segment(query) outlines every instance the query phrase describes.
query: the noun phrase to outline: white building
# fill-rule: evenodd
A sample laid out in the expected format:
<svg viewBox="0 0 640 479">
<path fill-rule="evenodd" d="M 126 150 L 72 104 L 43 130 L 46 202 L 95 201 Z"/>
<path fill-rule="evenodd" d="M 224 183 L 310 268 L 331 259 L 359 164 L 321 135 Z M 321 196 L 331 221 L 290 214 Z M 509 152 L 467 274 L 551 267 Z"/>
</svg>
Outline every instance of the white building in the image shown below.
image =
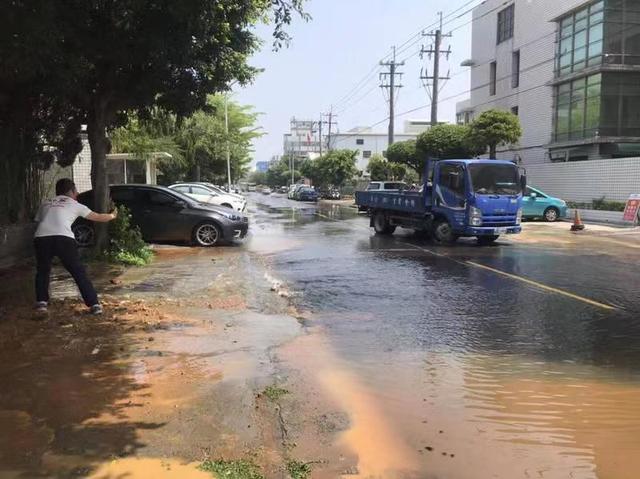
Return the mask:
<svg viewBox="0 0 640 479">
<path fill-rule="evenodd" d="M 375 154 L 386 156 L 386 151 L 388 147 L 388 132 L 374 132 L 371 128 L 365 127 L 355 127 L 343 133 L 336 133 L 331 136 L 330 143 L 331 149 L 349 149 L 358 151 L 357 161 L 356 165 L 357 169 L 365 173 L 370 158 Z M 418 134 L 428 129 L 430 125 L 429 121 L 425 120 L 407 120 L 404 124 L 404 132 L 394 134 L 394 141 L 397 142 L 409 140 L 417 138 Z"/>
<path fill-rule="evenodd" d="M 472 58 L 462 64 L 471 67 L 471 94 L 469 100 L 457 104 L 457 122 L 466 123 L 483 111 L 494 108 L 511 111 L 519 116 L 524 131 L 519 144 L 498 150 L 497 158 L 523 162 L 527 169 L 530 181 L 550 193 L 574 201 L 585 201 L 603 196 L 621 201 L 640 190 L 640 23 L 640 0 L 487 0 L 473 10 Z"/>
<path fill-rule="evenodd" d="M 290 132 L 285 134 L 283 138 L 283 154 L 301 159 L 313 159 L 319 155 L 322 149 L 319 133 L 318 123 L 311 120 L 300 120 L 293 117 L 290 122 Z"/>
<path fill-rule="evenodd" d="M 526 165 L 554 162 L 620 157 L 640 154 L 640 29 L 636 20 L 640 17 L 640 2 L 636 0 L 516 0 L 509 3 L 502 0 L 487 0 L 473 10 L 472 45 L 472 58 L 464 63 L 471 66 L 471 99 L 457 104 L 457 122 L 464 123 L 486 110 L 493 108 L 511 111 L 519 116 L 524 132 L 519 144 L 498 152 L 500 159 L 521 160 Z"/>
</svg>

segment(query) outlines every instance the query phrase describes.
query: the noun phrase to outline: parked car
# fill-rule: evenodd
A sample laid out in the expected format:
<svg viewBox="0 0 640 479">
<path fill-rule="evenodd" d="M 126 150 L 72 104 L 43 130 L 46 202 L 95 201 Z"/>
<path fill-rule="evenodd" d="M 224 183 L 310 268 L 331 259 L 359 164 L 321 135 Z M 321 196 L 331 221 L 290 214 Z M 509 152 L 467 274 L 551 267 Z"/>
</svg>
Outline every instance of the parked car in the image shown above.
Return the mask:
<svg viewBox="0 0 640 479">
<path fill-rule="evenodd" d="M 561 218 L 565 217 L 567 213 L 567 205 L 564 200 L 550 196 L 540 190 L 530 186 L 527 186 L 522 202 L 523 214 L 523 218 L 531 219 L 534 218 L 542 218 L 547 221 L 552 222 L 556 221 Z"/>
<path fill-rule="evenodd" d="M 335 200 L 339 200 L 341 197 L 340 191 L 336 188 L 330 188 L 320 192 L 320 197 L 324 199 Z"/>
<path fill-rule="evenodd" d="M 279 189 L 279 193 L 284 194 L 286 194 L 288 192 L 288 188 L 285 186 L 281 186 Z"/>
<path fill-rule="evenodd" d="M 227 207 L 239 211 L 244 211 L 246 204 L 246 200 L 239 196 L 226 193 L 220 193 L 215 189 L 202 183 L 179 183 L 169 186 L 169 188 L 189 196 L 199 202 Z"/>
<path fill-rule="evenodd" d="M 207 182 L 192 182 L 195 184 L 202 185 L 220 194 L 226 194 L 236 198 L 240 200 L 245 200 L 245 197 L 242 195 L 237 191 L 230 193 L 228 193 L 226 187 L 224 188 L 221 187 Z"/>
<path fill-rule="evenodd" d="M 272 193 L 272 189 L 268 187 L 266 187 L 261 190 L 262 194 L 266 195 L 270 195 Z"/>
<path fill-rule="evenodd" d="M 311 187 L 306 186 L 301 188 L 297 191 L 295 199 L 302 201 L 314 201 L 314 202 L 318 200 L 318 193 Z"/>
<path fill-rule="evenodd" d="M 371 181 L 367 187 L 367 191 L 381 191 L 383 190 L 387 192 L 400 191 L 409 189 L 409 187 L 406 183 L 402 182 L 384 181 Z"/>
<path fill-rule="evenodd" d="M 112 185 L 110 189 L 111 199 L 117 206 L 124 205 L 130 210 L 133 224 L 139 227 L 143 237 L 148 242 L 188 242 L 204 247 L 211 246 L 245 237 L 248 231 L 248 217 L 227 208 L 198 202 L 192 198 L 175 190 L 159 186 L 126 184 L 128 185 Z M 93 223 L 80 218 L 73 224 L 73 231 L 80 246 L 92 245 L 94 236 Z M 92 208 L 93 193 L 91 190 L 80 194 L 78 201 Z"/>
<path fill-rule="evenodd" d="M 289 190 L 288 197 L 290 199 L 296 199 L 296 195 L 298 191 L 302 188 L 306 186 L 307 185 L 301 184 L 293 184 L 295 185 L 291 185 Z"/>
</svg>

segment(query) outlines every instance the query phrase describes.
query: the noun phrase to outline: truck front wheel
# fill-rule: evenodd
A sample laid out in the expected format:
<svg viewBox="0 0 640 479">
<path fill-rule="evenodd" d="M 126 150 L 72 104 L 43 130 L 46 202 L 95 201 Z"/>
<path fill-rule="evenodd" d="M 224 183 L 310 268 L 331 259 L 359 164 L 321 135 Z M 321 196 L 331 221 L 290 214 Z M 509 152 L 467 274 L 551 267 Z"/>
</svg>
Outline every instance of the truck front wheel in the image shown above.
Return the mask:
<svg viewBox="0 0 640 479">
<path fill-rule="evenodd" d="M 391 235 L 395 231 L 396 227 L 390 224 L 385 214 L 381 212 L 377 212 L 373 219 L 373 226 L 376 234 L 383 235 Z"/>
<path fill-rule="evenodd" d="M 435 223 L 433 227 L 433 237 L 436 242 L 440 244 L 452 244 L 456 242 L 459 236 L 455 234 L 450 224 L 445 220 L 440 220 Z"/>
</svg>

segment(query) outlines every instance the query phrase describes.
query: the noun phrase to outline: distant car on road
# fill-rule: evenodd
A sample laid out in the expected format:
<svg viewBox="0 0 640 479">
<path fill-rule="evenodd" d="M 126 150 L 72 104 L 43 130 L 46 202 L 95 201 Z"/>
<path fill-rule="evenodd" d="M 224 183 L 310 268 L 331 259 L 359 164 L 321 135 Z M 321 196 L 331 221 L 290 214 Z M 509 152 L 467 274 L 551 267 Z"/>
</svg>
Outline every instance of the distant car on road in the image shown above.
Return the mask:
<svg viewBox="0 0 640 479">
<path fill-rule="evenodd" d="M 278 190 L 278 192 L 282 194 L 286 194 L 288 192 L 288 188 L 285 186 L 281 186 Z"/>
<path fill-rule="evenodd" d="M 318 200 L 318 193 L 311 187 L 306 186 L 301 188 L 297 191 L 295 199 L 302 201 L 312 201 L 314 202 Z"/>
<path fill-rule="evenodd" d="M 382 191 L 389 192 L 409 190 L 409 186 L 403 182 L 381 181 L 371 181 L 367 187 L 367 191 Z"/>
<path fill-rule="evenodd" d="M 204 203 L 227 207 L 239 211 L 243 211 L 246 206 L 246 200 L 241 196 L 227 193 L 204 183 L 179 183 L 169 186 L 169 188 L 189 196 L 198 201 Z"/>
<path fill-rule="evenodd" d="M 266 187 L 261 190 L 262 194 L 266 195 L 270 195 L 272 193 L 272 189 L 268 187 Z"/>
<path fill-rule="evenodd" d="M 564 200 L 550 196 L 540 190 L 528 185 L 522 199 L 523 218 L 531 219 L 536 218 L 542 218 L 547 221 L 552 222 L 556 221 L 561 218 L 565 217 L 567 213 L 567 205 Z"/>
<path fill-rule="evenodd" d="M 242 214 L 224 207 L 201 203 L 175 190 L 159 186 L 126 184 L 128 185 L 111 185 L 110 192 L 112 201 L 118 206 L 123 205 L 130 210 L 133 224 L 139 227 L 145 242 L 187 242 L 206 247 L 246 237 L 248 229 L 248 218 Z M 93 223 L 80 218 L 73 226 L 73 231 L 80 246 L 90 246 L 93 242 L 94 236 Z M 91 190 L 80 194 L 78 201 L 92 208 L 93 192 Z"/>
</svg>

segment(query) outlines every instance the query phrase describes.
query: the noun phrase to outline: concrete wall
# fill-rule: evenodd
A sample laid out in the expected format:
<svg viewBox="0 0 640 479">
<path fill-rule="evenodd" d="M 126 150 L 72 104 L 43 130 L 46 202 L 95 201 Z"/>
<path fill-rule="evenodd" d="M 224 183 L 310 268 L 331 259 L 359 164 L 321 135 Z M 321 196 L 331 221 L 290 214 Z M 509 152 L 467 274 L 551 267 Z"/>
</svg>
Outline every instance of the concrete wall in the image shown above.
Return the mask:
<svg viewBox="0 0 640 479">
<path fill-rule="evenodd" d="M 527 166 L 528 183 L 553 196 L 559 197 L 567 201 L 584 202 L 590 202 L 594 199 L 604 196 L 607 200 L 626 201 L 631 193 L 640 194 L 640 158 L 624 158 L 620 159 L 593 160 L 580 162 L 550 163 Z"/>
<path fill-rule="evenodd" d="M 11 266 L 33 256 L 33 235 L 36 227 L 35 223 L 0 226 L 0 269 Z"/>
<path fill-rule="evenodd" d="M 545 145 L 551 140 L 553 108 L 553 88 L 546 83 L 554 79 L 554 67 L 556 24 L 551 20 L 572 9 L 584 4 L 586 0 L 555 0 L 515 1 L 515 6 L 514 37 L 496 45 L 498 12 L 509 5 L 502 0 L 487 0 L 473 10 L 472 48 L 471 87 L 470 107 L 476 116 L 487 109 L 496 108 L 508 111 L 517 105 L 524 133 L 518 146 L 498 153 L 500 159 L 514 160 L 516 154 L 521 157 L 525 166 L 547 162 Z M 512 70 L 512 52 L 520 50 L 520 87 L 512 88 L 511 78 Z M 489 95 L 490 64 L 495 60 L 497 65 L 496 95 Z"/>
</svg>

